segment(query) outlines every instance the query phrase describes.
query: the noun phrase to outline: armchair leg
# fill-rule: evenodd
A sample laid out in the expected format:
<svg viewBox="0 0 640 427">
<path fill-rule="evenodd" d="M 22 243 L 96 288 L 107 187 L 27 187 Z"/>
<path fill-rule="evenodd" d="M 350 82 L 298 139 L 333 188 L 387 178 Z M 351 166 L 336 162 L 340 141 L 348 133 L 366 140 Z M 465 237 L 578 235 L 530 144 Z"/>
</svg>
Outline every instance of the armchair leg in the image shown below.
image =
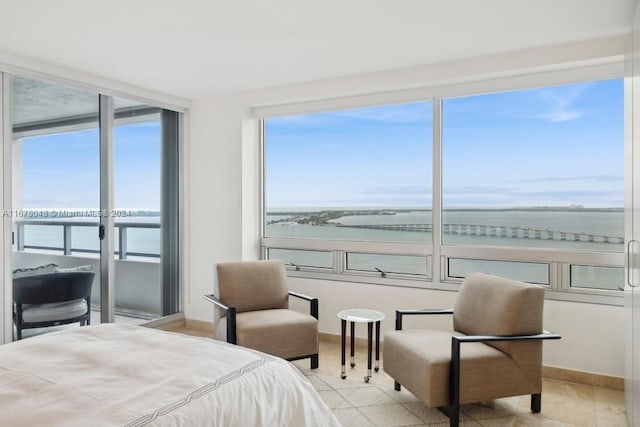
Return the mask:
<svg viewBox="0 0 640 427">
<path fill-rule="evenodd" d="M 394 382 L 394 388 L 396 391 L 400 391 L 401 389 L 401 384 L 399 382 L 395 381 Z"/>
<path fill-rule="evenodd" d="M 459 421 L 460 405 L 458 404 L 456 405 L 452 405 L 450 408 L 449 421 L 450 419 L 450 427 L 458 427 L 459 425 Z"/>
<path fill-rule="evenodd" d="M 451 404 L 453 405 L 437 407 L 437 409 L 449 418 L 449 423 L 450 427 L 459 427 L 460 409 L 460 404 Z"/>
<path fill-rule="evenodd" d="M 531 412 L 533 413 L 537 413 L 541 412 L 541 393 L 536 393 L 538 394 L 532 394 L 531 397 Z"/>
<path fill-rule="evenodd" d="M 310 365 L 311 370 L 312 369 L 317 369 L 319 366 L 319 355 L 317 354 L 315 354 L 310 357 L 311 362 Z"/>
</svg>

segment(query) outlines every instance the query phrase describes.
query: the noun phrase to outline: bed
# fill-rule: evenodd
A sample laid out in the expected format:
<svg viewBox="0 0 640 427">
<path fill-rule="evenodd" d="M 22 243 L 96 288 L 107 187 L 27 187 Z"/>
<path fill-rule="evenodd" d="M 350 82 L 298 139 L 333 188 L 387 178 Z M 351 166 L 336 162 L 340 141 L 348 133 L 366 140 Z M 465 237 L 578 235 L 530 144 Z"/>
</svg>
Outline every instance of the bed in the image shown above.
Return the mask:
<svg viewBox="0 0 640 427">
<path fill-rule="evenodd" d="M 308 380 L 288 362 L 262 353 L 218 341 L 136 326 L 106 324 L 68 329 L 0 346 L 0 426 L 125 426 L 129 427 L 158 426 L 340 426 L 339 422 L 321 399 Z"/>
</svg>

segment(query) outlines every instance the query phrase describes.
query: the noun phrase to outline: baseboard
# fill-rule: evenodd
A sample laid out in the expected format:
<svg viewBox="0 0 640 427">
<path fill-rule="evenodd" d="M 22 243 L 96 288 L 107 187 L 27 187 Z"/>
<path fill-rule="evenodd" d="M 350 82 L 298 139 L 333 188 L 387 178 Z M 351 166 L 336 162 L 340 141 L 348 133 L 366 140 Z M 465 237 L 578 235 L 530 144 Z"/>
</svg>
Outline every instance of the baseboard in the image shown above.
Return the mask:
<svg viewBox="0 0 640 427">
<path fill-rule="evenodd" d="M 554 367 L 549 367 L 543 366 L 543 377 L 582 384 L 624 391 L 624 378 L 586 372 Z"/>
<path fill-rule="evenodd" d="M 319 335 L 319 339 L 321 342 L 325 342 L 340 345 L 341 343 L 341 336 L 339 335 L 324 333 L 320 332 Z M 355 345 L 358 347 L 366 348 L 368 344 L 366 338 L 355 337 Z M 380 344 L 380 351 L 383 351 L 384 343 L 381 339 Z M 348 337 L 346 342 L 347 348 L 350 344 L 350 339 Z"/>
<path fill-rule="evenodd" d="M 193 329 L 201 331 L 207 331 L 212 333 L 213 335 L 214 327 L 213 322 L 204 321 L 189 319 L 185 319 L 185 327 L 189 329 Z"/>
<path fill-rule="evenodd" d="M 543 366 L 542 374 L 544 378 L 554 379 L 588 385 L 624 391 L 624 378 L 591 373 L 561 368 Z M 339 345 L 341 344 L 341 335 L 325 333 L 320 333 L 319 336 L 320 341 Z M 356 337 L 355 342 L 356 346 L 361 347 L 366 349 L 367 345 L 367 339 Z M 381 352 L 383 352 L 384 345 L 384 341 L 380 341 Z M 347 348 L 350 342 L 347 338 Z"/>
<path fill-rule="evenodd" d="M 184 327 L 185 323 L 184 313 L 177 313 L 170 315 L 166 316 L 143 323 L 142 326 L 169 331 L 173 331 L 182 327 Z"/>
</svg>

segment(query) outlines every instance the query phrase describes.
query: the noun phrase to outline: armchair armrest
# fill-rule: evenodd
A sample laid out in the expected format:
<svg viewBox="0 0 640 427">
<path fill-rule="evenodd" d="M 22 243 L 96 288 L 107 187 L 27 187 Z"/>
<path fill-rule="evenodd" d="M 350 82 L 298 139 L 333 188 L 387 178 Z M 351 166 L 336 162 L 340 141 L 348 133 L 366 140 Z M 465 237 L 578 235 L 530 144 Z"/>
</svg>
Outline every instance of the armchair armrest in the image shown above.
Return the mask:
<svg viewBox="0 0 640 427">
<path fill-rule="evenodd" d="M 236 325 L 236 308 L 228 305 L 212 294 L 204 295 L 203 298 L 211 302 L 215 305 L 226 311 L 227 315 L 226 317 L 227 327 L 227 342 L 233 344 L 237 344 Z"/>
<path fill-rule="evenodd" d="M 449 314 L 453 314 L 453 309 L 410 309 L 406 310 L 396 310 L 396 325 L 395 330 L 402 330 L 402 317 L 405 315 L 430 315 Z"/>
<path fill-rule="evenodd" d="M 489 335 L 467 336 L 452 337 L 452 345 L 454 341 L 459 342 L 458 347 L 460 343 L 469 342 L 478 342 L 501 341 L 509 341 L 532 340 L 561 339 L 560 335 L 548 332 L 544 330 L 542 334 L 524 335 L 495 336 Z"/>
<path fill-rule="evenodd" d="M 318 299 L 314 297 L 309 296 L 297 292 L 289 291 L 289 295 L 308 301 L 310 304 L 310 315 L 317 319 L 319 318 L 318 303 Z"/>
<path fill-rule="evenodd" d="M 558 339 L 562 336 L 544 330 L 542 334 L 500 336 L 484 335 L 468 336 L 452 337 L 451 344 L 451 365 L 450 388 L 450 403 L 454 408 L 459 408 L 460 400 L 460 347 L 461 343 L 476 342 L 515 341 Z M 458 409 L 455 409 L 452 413 L 459 414 Z M 532 401 L 532 411 L 534 407 L 533 399 Z"/>
<path fill-rule="evenodd" d="M 227 311 L 232 307 L 226 304 L 212 294 L 207 294 L 209 295 L 204 295 L 203 298 L 211 302 L 215 305 L 221 308 L 226 311 Z"/>
</svg>

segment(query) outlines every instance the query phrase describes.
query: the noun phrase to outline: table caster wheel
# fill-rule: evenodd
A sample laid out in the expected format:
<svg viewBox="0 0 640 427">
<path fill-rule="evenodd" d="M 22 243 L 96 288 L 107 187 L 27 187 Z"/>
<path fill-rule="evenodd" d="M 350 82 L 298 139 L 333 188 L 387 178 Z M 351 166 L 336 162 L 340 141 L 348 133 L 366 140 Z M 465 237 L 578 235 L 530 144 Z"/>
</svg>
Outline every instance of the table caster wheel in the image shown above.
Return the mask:
<svg viewBox="0 0 640 427">
<path fill-rule="evenodd" d="M 368 383 L 370 379 L 370 377 L 366 376 L 364 378 L 365 383 Z"/>
<path fill-rule="evenodd" d="M 346 379 L 347 375 L 346 377 L 346 374 L 341 374 L 341 379 L 344 379 L 342 380 Z"/>
<path fill-rule="evenodd" d="M 351 362 L 350 365 L 352 368 L 355 367 L 355 362 Z"/>
<path fill-rule="evenodd" d="M 375 367 L 374 369 L 376 373 L 377 372 L 379 371 L 379 367 Z"/>
</svg>

